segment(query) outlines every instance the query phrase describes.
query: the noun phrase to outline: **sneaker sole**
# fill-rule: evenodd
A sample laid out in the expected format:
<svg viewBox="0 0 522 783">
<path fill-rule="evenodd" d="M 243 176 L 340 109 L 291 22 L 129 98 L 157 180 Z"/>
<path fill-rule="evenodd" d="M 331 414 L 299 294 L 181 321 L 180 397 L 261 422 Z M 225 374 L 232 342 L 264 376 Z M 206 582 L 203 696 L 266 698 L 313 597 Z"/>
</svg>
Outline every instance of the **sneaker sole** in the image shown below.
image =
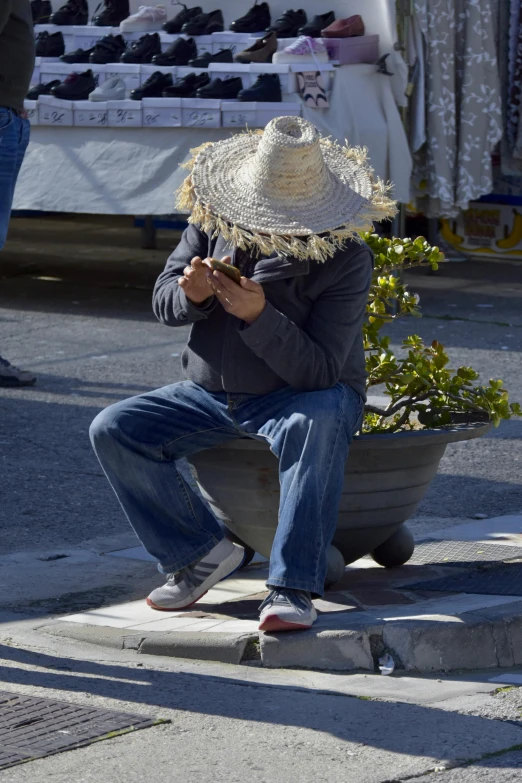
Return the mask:
<svg viewBox="0 0 522 783">
<path fill-rule="evenodd" d="M 244 552 L 241 547 L 234 546 L 234 550 L 230 554 L 218 567 L 209 578 L 202 583 L 199 589 L 203 588 L 201 593 L 194 593 L 187 599 L 187 603 L 173 607 L 161 607 L 155 604 L 148 598 L 146 600 L 147 604 L 152 608 L 163 611 L 177 611 L 186 609 L 196 603 L 213 587 L 220 582 L 232 575 L 240 566 L 244 558 Z"/>
<path fill-rule="evenodd" d="M 312 624 L 291 623 L 280 618 L 276 615 L 270 615 L 259 624 L 258 629 L 265 632 L 302 630 L 306 630 L 310 628 Z"/>
</svg>

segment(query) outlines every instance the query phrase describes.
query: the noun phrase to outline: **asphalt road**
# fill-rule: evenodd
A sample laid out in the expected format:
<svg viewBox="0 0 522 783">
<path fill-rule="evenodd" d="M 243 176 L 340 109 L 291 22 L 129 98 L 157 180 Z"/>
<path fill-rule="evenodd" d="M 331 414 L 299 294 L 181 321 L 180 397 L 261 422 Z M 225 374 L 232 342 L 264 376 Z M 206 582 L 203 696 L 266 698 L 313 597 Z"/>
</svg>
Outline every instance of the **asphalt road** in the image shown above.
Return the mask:
<svg viewBox="0 0 522 783">
<path fill-rule="evenodd" d="M 182 379 L 179 355 L 187 338 L 188 328 L 169 329 L 156 322 L 151 311 L 151 289 L 174 241 L 171 234 L 162 239 L 162 250 L 139 251 L 137 231 L 102 225 L 15 220 L 11 240 L 0 257 L 0 352 L 14 363 L 38 373 L 37 386 L 16 390 L 0 389 L 0 423 L 1 495 L 0 548 L 4 553 L 29 548 L 76 544 L 88 538 L 125 532 L 127 525 L 92 453 L 87 434 L 89 424 L 99 410 L 114 401 Z M 412 287 L 421 293 L 426 318 L 397 321 L 390 330 L 395 344 L 414 330 L 427 340 L 437 339 L 447 346 L 454 364 L 472 365 L 486 377 L 502 377 L 514 398 L 522 399 L 522 272 L 520 264 L 447 264 L 437 276 L 418 270 L 411 277 Z M 491 516 L 522 511 L 522 485 L 520 479 L 522 420 L 505 423 L 486 438 L 449 447 L 438 475 L 418 510 L 417 517 L 460 518 L 482 513 Z M 86 232 L 84 244 L 77 239 L 80 231 Z"/>
</svg>

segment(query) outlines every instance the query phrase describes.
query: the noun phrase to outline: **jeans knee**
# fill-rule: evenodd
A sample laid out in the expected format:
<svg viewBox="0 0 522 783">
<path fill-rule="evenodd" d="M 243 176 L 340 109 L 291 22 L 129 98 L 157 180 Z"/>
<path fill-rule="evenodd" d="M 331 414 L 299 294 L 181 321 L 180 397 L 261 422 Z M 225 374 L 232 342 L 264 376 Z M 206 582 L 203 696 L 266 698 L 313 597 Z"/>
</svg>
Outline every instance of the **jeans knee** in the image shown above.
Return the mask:
<svg viewBox="0 0 522 783">
<path fill-rule="evenodd" d="M 114 439 L 115 435 L 119 428 L 118 426 L 119 404 L 115 404 L 110 406 L 99 413 L 92 422 L 89 429 L 89 436 L 92 444 L 95 449 L 99 447 L 105 442 Z"/>
</svg>

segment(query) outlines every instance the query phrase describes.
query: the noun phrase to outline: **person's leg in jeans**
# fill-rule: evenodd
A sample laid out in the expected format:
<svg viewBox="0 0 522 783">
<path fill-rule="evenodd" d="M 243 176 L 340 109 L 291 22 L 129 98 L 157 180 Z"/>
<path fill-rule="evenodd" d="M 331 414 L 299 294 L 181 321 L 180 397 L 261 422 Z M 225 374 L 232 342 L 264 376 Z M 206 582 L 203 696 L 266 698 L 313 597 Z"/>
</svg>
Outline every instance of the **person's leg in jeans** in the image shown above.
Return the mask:
<svg viewBox="0 0 522 783">
<path fill-rule="evenodd" d="M 149 603 L 156 608 L 184 608 L 203 594 L 211 586 L 239 566 L 243 558 L 243 550 L 227 541 L 220 544 L 225 535 L 213 515 L 185 480 L 176 465 L 176 461 L 193 453 L 241 436 L 229 418 L 226 394 L 210 394 L 197 385 L 187 381 L 119 402 L 102 411 L 94 420 L 90 429 L 91 440 L 97 456 L 136 534 L 149 553 L 157 559 L 159 570 L 170 576 L 186 570 L 185 581 L 190 581 L 186 591 L 182 590 L 177 581 L 169 580 L 165 589 L 159 588 L 151 594 Z M 211 567 L 222 569 L 210 579 L 197 579 L 201 576 L 210 577 Z M 198 571 L 195 575 L 185 568 L 198 561 Z"/>
<path fill-rule="evenodd" d="M 323 594 L 327 565 L 326 555 L 337 525 L 339 503 L 343 486 L 345 465 L 351 441 L 361 422 L 364 403 L 360 395 L 347 385 L 338 382 L 334 387 L 321 391 L 301 392 L 288 388 L 251 401 L 246 400 L 231 414 L 242 432 L 268 440 L 272 452 L 279 458 L 279 473 L 281 490 L 278 526 L 271 552 L 268 587 L 305 591 L 319 597 Z"/>
<path fill-rule="evenodd" d="M 0 250 L 4 245 L 6 240 L 16 182 L 28 143 L 30 128 L 28 120 L 18 116 L 10 109 L 0 107 Z M 18 369 L 0 356 L 0 386 L 6 386 L 15 387 L 35 384 L 36 378 L 33 374 Z"/>
</svg>

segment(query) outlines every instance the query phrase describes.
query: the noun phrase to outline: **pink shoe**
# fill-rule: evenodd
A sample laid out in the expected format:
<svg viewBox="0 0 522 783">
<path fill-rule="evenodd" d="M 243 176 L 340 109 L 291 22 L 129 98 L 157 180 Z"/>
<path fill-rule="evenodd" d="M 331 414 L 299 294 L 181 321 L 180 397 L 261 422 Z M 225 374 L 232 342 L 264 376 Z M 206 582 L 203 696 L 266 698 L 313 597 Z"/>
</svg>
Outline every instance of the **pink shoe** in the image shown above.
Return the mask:
<svg viewBox="0 0 522 783">
<path fill-rule="evenodd" d="M 365 34 L 365 30 L 363 21 L 360 15 L 354 15 L 348 18 L 335 20 L 333 23 L 321 31 L 322 37 L 331 38 L 343 38 L 357 36 L 361 36 Z"/>
</svg>

